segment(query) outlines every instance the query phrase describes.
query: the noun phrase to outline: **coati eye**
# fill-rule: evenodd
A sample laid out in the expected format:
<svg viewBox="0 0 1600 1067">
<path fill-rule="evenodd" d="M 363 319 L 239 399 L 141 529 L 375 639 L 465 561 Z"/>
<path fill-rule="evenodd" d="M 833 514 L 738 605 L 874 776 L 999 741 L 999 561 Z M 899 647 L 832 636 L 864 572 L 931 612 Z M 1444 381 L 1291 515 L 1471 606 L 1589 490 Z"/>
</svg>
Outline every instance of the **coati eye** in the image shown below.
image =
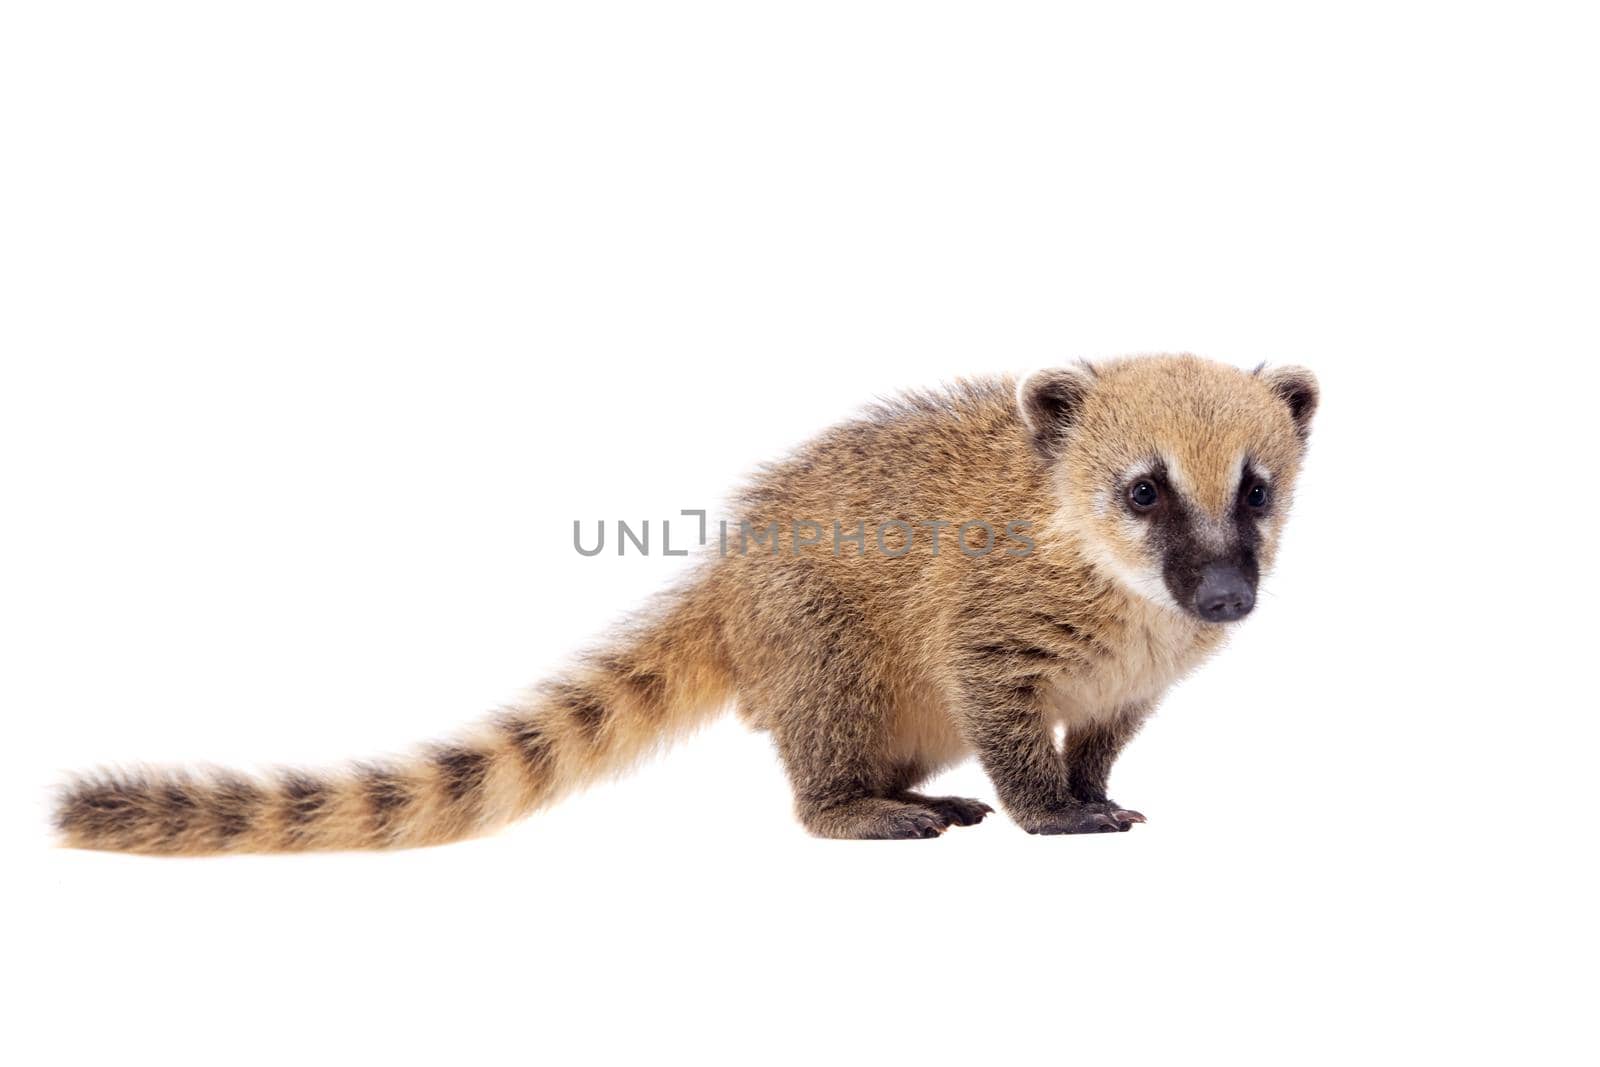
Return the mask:
<svg viewBox="0 0 1600 1067">
<path fill-rule="evenodd" d="M 1253 509 L 1261 509 L 1266 507 L 1270 500 L 1270 493 L 1267 486 L 1263 483 L 1256 483 L 1248 492 L 1245 497 L 1246 504 Z"/>
<path fill-rule="evenodd" d="M 1154 484 L 1149 481 L 1142 480 L 1134 484 L 1128 491 L 1128 498 L 1131 505 L 1137 510 L 1146 511 L 1154 507 L 1159 500 L 1160 494 Z"/>
</svg>

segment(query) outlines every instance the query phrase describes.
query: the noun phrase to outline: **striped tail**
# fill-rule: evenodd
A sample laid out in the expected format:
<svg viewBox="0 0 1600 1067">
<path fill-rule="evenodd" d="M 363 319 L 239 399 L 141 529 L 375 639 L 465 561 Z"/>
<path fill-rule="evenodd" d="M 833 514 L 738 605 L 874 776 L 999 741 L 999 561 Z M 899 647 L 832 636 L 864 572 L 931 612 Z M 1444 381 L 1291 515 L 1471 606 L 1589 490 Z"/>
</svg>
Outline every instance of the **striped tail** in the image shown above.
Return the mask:
<svg viewBox="0 0 1600 1067">
<path fill-rule="evenodd" d="M 691 730 L 719 712 L 732 696 L 731 680 L 710 595 L 703 583 L 670 600 L 663 610 L 513 708 L 476 727 L 459 741 L 435 745 L 407 759 L 360 765 L 327 774 L 290 770 L 268 777 L 185 770 L 90 774 L 73 779 L 60 792 L 54 822 L 65 846 L 166 855 L 404 848 L 439 844 L 487 833 L 544 806 L 581 785 L 623 770 L 667 740 Z"/>
</svg>

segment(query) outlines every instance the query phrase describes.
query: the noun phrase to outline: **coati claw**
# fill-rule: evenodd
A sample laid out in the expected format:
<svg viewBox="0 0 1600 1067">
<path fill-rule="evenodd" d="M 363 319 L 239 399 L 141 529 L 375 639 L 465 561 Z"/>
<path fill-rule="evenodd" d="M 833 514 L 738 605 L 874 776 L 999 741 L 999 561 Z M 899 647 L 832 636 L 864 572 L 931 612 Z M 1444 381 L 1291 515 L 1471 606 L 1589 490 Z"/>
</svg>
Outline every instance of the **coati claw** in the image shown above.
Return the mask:
<svg viewBox="0 0 1600 1067">
<path fill-rule="evenodd" d="M 1108 816 L 1119 824 L 1119 829 L 1126 830 L 1134 823 L 1145 823 L 1148 819 L 1141 813 L 1131 809 L 1125 809 L 1114 803 L 1108 801 L 1088 804 L 1088 809 Z"/>
<path fill-rule="evenodd" d="M 950 824 L 936 813 L 919 813 L 894 816 L 885 821 L 883 837 L 891 839 L 925 839 L 938 837 Z"/>
</svg>

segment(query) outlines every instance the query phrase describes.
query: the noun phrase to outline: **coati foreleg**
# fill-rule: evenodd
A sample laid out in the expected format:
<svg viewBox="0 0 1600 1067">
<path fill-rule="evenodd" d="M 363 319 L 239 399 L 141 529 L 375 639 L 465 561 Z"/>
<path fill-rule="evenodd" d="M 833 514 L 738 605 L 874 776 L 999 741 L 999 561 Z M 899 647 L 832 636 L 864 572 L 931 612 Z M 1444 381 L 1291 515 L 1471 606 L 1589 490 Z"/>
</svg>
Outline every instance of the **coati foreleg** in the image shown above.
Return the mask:
<svg viewBox="0 0 1600 1067">
<path fill-rule="evenodd" d="M 1042 713 L 1040 685 L 1001 675 L 971 674 L 963 684 L 962 727 L 1012 819 L 1032 834 L 1063 834 L 1114 832 L 1127 829 L 1133 820 L 1122 821 L 1110 815 L 1103 801 L 1103 774 L 1101 778 L 1101 801 L 1088 801 L 1075 795 L 1070 779 L 1068 758 L 1055 744 Z M 1092 785 L 1094 761 L 1090 760 L 1088 784 Z"/>
<path fill-rule="evenodd" d="M 1141 813 L 1122 807 L 1107 797 L 1107 782 L 1110 770 L 1121 750 L 1142 725 L 1150 710 L 1147 705 L 1139 705 L 1108 721 L 1099 721 L 1069 730 L 1065 740 L 1064 755 L 1070 791 L 1074 799 L 1115 820 L 1121 829 L 1126 830 L 1132 823 L 1147 821 Z"/>
</svg>

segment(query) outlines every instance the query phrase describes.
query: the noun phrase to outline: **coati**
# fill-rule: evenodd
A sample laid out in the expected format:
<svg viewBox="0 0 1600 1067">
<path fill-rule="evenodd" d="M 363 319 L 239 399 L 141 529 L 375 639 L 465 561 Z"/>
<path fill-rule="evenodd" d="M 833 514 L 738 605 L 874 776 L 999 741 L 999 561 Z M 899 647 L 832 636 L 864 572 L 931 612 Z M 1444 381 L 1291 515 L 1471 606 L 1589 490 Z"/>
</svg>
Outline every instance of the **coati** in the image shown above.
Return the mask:
<svg viewBox="0 0 1600 1067">
<path fill-rule="evenodd" d="M 1167 688 L 1222 642 L 1229 624 L 1250 613 L 1259 576 L 1272 564 L 1319 396 L 1314 376 L 1299 367 L 1247 372 L 1187 355 L 1138 357 L 959 384 L 945 392 L 908 395 L 830 430 L 759 474 L 736 501 L 740 520 L 758 529 L 806 520 L 826 528 L 980 519 L 1003 529 L 1008 548 L 977 555 L 916 543 L 843 551 L 829 538 L 707 558 L 690 582 L 570 669 L 465 736 L 406 757 L 323 774 L 290 770 L 267 779 L 226 772 L 161 771 L 83 776 L 64 787 L 55 816 L 67 845 L 161 855 L 405 847 L 442 843 L 490 831 L 636 759 L 735 703 L 748 724 L 771 733 L 793 786 L 799 820 L 820 837 L 919 839 L 978 822 L 994 809 L 981 801 L 915 792 L 933 772 L 976 753 L 1011 819 L 1036 835 L 1124 831 L 1145 817 L 1107 797 L 1111 764 Z"/>
</svg>

